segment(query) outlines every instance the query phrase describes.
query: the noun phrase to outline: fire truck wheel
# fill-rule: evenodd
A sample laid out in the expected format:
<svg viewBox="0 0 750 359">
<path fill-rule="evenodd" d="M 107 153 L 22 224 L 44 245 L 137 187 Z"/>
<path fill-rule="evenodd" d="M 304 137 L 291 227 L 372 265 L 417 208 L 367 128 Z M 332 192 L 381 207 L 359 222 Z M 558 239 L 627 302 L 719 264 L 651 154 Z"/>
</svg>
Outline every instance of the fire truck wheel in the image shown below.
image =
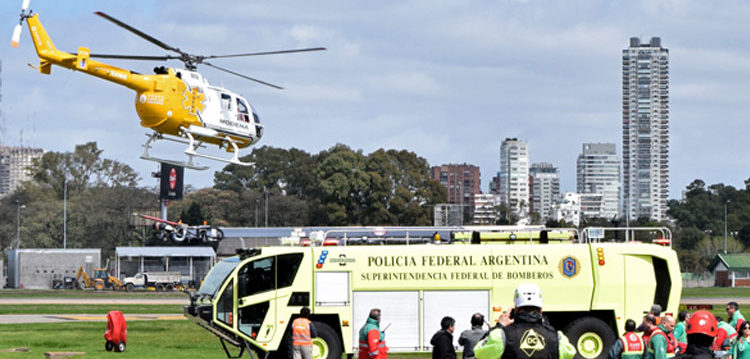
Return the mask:
<svg viewBox="0 0 750 359">
<path fill-rule="evenodd" d="M 612 330 L 606 323 L 599 319 L 594 317 L 584 317 L 576 320 L 569 324 L 564 331 L 571 344 L 575 346 L 577 353 L 575 359 L 603 359 L 607 357 L 607 351 L 614 343 L 616 338 Z"/>
<path fill-rule="evenodd" d="M 132 283 L 128 283 L 126 286 L 126 291 L 128 292 L 132 292 L 134 289 L 134 285 Z"/>
<path fill-rule="evenodd" d="M 342 347 L 341 341 L 335 331 L 328 325 L 324 323 L 315 321 L 313 323 L 318 333 L 318 337 L 313 339 L 313 359 L 341 359 Z"/>
<path fill-rule="evenodd" d="M 106 341 L 105 344 L 105 349 L 108 351 L 112 351 L 114 348 L 114 344 L 110 341 Z"/>
<path fill-rule="evenodd" d="M 117 346 L 115 350 L 117 352 L 124 352 L 126 348 L 126 344 L 124 342 L 120 342 Z"/>
</svg>

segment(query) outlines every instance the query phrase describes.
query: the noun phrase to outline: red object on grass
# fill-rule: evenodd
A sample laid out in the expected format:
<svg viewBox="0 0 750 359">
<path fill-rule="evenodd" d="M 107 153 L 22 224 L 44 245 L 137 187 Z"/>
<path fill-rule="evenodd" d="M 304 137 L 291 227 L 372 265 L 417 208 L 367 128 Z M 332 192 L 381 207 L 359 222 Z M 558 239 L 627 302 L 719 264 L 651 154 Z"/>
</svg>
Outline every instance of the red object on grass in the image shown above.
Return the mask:
<svg viewBox="0 0 750 359">
<path fill-rule="evenodd" d="M 117 352 L 121 352 L 125 351 L 127 339 L 127 325 L 123 313 L 119 311 L 110 311 L 107 315 L 107 328 L 104 335 L 106 341 L 105 348 L 108 351 L 112 351 L 113 349 Z"/>
</svg>

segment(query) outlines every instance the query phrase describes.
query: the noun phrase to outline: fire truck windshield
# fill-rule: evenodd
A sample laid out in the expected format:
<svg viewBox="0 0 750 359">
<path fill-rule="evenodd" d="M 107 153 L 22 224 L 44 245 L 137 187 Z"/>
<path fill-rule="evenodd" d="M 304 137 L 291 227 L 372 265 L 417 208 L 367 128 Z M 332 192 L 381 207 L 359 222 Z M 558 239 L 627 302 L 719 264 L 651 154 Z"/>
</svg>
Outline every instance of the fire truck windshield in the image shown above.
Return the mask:
<svg viewBox="0 0 750 359">
<path fill-rule="evenodd" d="M 211 270 L 204 280 L 198 292 L 199 294 L 213 296 L 225 280 L 228 275 L 236 268 L 239 263 L 239 257 L 232 257 L 216 264 Z"/>
</svg>

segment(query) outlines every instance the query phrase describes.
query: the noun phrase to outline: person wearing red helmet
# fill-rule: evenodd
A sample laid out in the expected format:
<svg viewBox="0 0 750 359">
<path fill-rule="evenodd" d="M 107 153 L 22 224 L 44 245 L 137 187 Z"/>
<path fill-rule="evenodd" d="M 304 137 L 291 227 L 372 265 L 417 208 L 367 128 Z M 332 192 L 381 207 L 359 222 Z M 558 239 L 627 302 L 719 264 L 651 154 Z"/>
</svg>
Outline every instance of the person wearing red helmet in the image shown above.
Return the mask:
<svg viewBox="0 0 750 359">
<path fill-rule="evenodd" d="M 714 353 L 711 348 L 713 341 L 716 336 L 718 331 L 716 319 L 710 312 L 700 310 L 692 314 L 689 319 L 686 330 L 688 343 L 685 353 L 674 357 L 681 359 L 714 359 Z"/>
</svg>

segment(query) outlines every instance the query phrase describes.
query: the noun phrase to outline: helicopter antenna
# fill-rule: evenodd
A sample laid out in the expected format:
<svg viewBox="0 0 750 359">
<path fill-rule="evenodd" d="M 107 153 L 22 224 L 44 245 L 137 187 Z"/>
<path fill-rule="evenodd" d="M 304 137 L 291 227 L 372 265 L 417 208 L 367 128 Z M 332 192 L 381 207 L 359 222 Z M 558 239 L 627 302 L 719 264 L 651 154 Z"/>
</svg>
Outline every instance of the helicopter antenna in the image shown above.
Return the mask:
<svg viewBox="0 0 750 359">
<path fill-rule="evenodd" d="M 125 59 L 136 60 L 164 61 L 174 59 L 182 61 L 186 69 L 191 71 L 195 71 L 198 65 L 204 64 L 208 66 L 257 83 L 278 89 L 284 89 L 281 87 L 210 63 L 203 60 L 208 59 L 215 59 L 237 57 L 257 56 L 294 53 L 303 52 L 322 51 L 327 49 L 324 47 L 306 48 L 272 51 L 245 53 L 222 55 L 197 55 L 186 52 L 178 48 L 165 43 L 148 34 L 133 27 L 101 11 L 97 11 L 95 14 L 102 17 L 161 48 L 179 54 L 174 56 L 169 54 L 161 56 L 135 55 L 101 54 L 90 54 L 90 57 L 95 58 Z"/>
</svg>

